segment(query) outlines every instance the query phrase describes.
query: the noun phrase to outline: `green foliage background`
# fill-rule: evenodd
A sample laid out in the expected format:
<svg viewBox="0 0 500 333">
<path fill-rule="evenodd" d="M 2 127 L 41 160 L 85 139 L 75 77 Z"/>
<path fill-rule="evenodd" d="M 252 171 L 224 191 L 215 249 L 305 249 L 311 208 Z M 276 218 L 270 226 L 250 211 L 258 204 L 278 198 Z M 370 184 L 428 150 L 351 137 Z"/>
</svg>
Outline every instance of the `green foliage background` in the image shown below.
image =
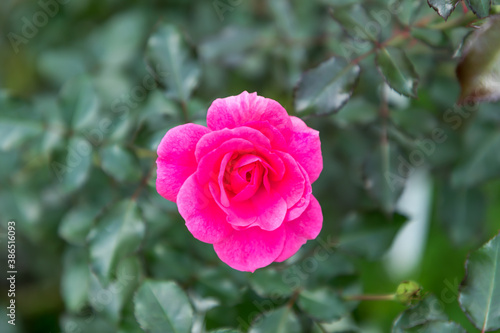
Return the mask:
<svg viewBox="0 0 500 333">
<path fill-rule="evenodd" d="M 479 332 L 463 313 L 458 302 L 458 287 L 464 276 L 467 253 L 480 247 L 500 231 L 500 114 L 498 101 L 457 107 L 456 101 L 469 98 L 488 72 L 498 73 L 498 38 L 487 39 L 464 64 L 469 71 L 457 80 L 456 65 L 468 54 L 462 40 L 472 32 L 471 24 L 488 24 L 496 18 L 477 19 L 498 13 L 499 1 L 466 1 L 471 10 L 465 11 L 461 1 L 429 1 L 437 6 L 458 5 L 446 22 L 425 1 L 341 0 L 203 0 L 179 1 L 85 0 L 45 1 L 9 0 L 0 2 L 0 208 L 2 265 L 7 259 L 7 221 L 16 221 L 16 326 L 9 325 L 4 314 L 0 320 L 0 332 L 190 332 L 210 331 L 225 327 L 254 332 L 411 332 L 411 327 L 391 326 L 407 305 L 389 301 L 352 301 L 353 295 L 394 293 L 401 279 L 415 279 L 429 295 L 424 301 L 442 308 L 437 317 L 419 311 L 423 332 L 462 332 L 455 324 L 445 324 L 449 318 L 471 332 Z M 160 197 L 154 188 L 156 147 L 168 129 L 186 122 L 204 123 L 207 108 L 214 99 L 237 94 L 245 90 L 279 101 L 290 113 L 304 118 L 310 127 L 320 130 L 325 169 L 313 188 L 324 212 L 324 227 L 318 239 L 307 243 L 291 261 L 258 270 L 255 274 L 234 271 L 218 260 L 211 247 L 192 238 L 173 204 Z M 406 180 L 416 164 L 429 175 L 430 224 L 425 236 L 423 258 L 415 270 L 396 278 L 385 268 L 383 256 L 408 218 L 396 208 Z M 470 286 L 491 284 L 491 310 L 500 308 L 500 274 L 494 275 L 500 259 L 492 259 L 496 243 L 471 257 Z M 476 291 L 467 288 L 464 303 L 482 304 Z M 5 313 L 8 284 L 2 279 L 1 307 Z M 476 263 L 482 255 L 492 260 L 480 268 Z M 491 328 L 499 329 L 498 318 L 491 317 Z M 395 14 L 389 8 L 396 3 L 400 7 Z M 480 272 L 485 280 L 474 280 Z"/>
</svg>

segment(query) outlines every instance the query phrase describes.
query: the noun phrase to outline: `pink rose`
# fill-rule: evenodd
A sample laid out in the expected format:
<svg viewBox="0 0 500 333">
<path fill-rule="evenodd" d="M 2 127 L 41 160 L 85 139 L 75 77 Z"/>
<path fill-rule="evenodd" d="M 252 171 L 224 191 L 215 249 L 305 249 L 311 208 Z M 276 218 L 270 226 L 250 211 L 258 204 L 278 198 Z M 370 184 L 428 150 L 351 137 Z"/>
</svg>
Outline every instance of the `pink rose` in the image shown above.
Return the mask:
<svg viewBox="0 0 500 333">
<path fill-rule="evenodd" d="M 321 173 L 323 164 L 318 130 L 311 129 L 299 118 L 289 116 L 286 111 L 277 101 L 245 92 L 239 95 L 215 100 L 207 111 L 207 127 L 191 123 L 175 127 L 168 131 L 158 147 L 157 172 L 157 192 L 167 199 L 177 203 L 179 211 L 192 235 L 199 240 L 212 244 L 220 259 L 234 269 L 252 272 L 275 261 L 280 262 L 294 255 L 307 240 L 316 238 L 321 229 L 323 219 L 320 205 L 311 193 L 311 185 Z"/>
</svg>

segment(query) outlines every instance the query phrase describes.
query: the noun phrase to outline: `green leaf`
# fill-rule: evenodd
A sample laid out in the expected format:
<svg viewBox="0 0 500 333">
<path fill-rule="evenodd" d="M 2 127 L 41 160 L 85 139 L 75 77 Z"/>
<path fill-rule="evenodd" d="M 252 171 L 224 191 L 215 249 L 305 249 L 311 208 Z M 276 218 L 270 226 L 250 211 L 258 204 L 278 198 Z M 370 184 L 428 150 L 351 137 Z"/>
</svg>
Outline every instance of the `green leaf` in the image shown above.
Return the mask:
<svg viewBox="0 0 500 333">
<path fill-rule="evenodd" d="M 94 126 L 99 118 L 99 99 L 90 78 L 86 76 L 78 76 L 68 81 L 62 88 L 59 96 L 62 113 L 68 126 L 69 126 L 76 130 L 82 130 Z"/>
<path fill-rule="evenodd" d="M 392 329 L 392 333 L 404 333 L 408 329 L 421 326 L 429 322 L 436 321 L 445 321 L 449 319 L 442 309 L 438 298 L 432 294 L 414 306 L 404 311 L 395 321 Z"/>
<path fill-rule="evenodd" d="M 80 206 L 73 207 L 62 219 L 58 231 L 60 237 L 67 241 L 69 243 L 76 245 L 84 245 L 88 234 L 92 226 L 93 222 L 99 211 L 95 207 L 87 206 Z"/>
<path fill-rule="evenodd" d="M 362 40 L 377 41 L 377 36 L 372 33 L 371 29 L 367 29 L 367 26 L 365 22 L 370 22 L 371 20 L 362 6 L 357 4 L 348 8 L 330 9 L 330 14 L 333 19 L 337 22 L 348 35 L 357 41 Z"/>
<path fill-rule="evenodd" d="M 115 270 L 120 260 L 130 254 L 137 250 L 144 236 L 145 230 L 145 225 L 143 221 L 136 202 L 131 200 L 124 200 L 111 207 L 109 211 L 105 214 L 95 227 L 93 227 L 89 235 L 90 261 L 92 269 L 96 274 L 105 287 L 114 276 Z"/>
<path fill-rule="evenodd" d="M 438 210 L 439 216 L 447 231 L 447 234 L 456 246 L 463 246 L 475 240 L 479 239 L 484 228 L 484 221 L 486 210 L 486 201 L 481 191 L 474 188 L 455 188 L 445 184 L 439 196 L 441 200 Z"/>
<path fill-rule="evenodd" d="M 119 326 L 118 333 L 144 333 L 144 332 L 141 328 L 134 315 L 134 306 L 133 302 L 128 302 L 125 306 L 123 310 L 122 319 Z"/>
<path fill-rule="evenodd" d="M 94 313 L 89 316 L 65 315 L 61 316 L 60 322 L 61 332 L 96 332 L 114 332 L 115 328 L 110 322 L 101 316 L 97 313 Z"/>
<path fill-rule="evenodd" d="M 272 298 L 281 297 L 285 297 L 289 296 L 293 293 L 293 289 L 283 281 L 283 275 L 277 271 L 273 269 L 261 269 L 263 270 L 258 270 L 250 276 L 249 281 L 252 288 L 259 296 L 264 297 L 268 296 Z"/>
<path fill-rule="evenodd" d="M 128 150 L 116 144 L 104 147 L 100 150 L 101 164 L 102 168 L 106 173 L 120 182 L 131 181 L 131 182 L 139 180 L 141 176 L 141 170 L 136 157 Z"/>
<path fill-rule="evenodd" d="M 500 131 L 496 130 L 490 131 L 492 132 L 483 131 L 475 146 L 471 148 L 469 153 L 464 157 L 463 162 L 456 167 L 451 176 L 451 182 L 454 187 L 469 187 L 473 186 L 500 175 L 500 159 L 499 155 L 500 149 Z"/>
<path fill-rule="evenodd" d="M 467 314 L 472 323 L 483 332 L 500 330 L 500 234 L 499 234 L 480 248 L 470 254 L 465 266 L 466 268 L 466 277 L 462 283 L 460 290 L 459 302 L 462 308 Z"/>
<path fill-rule="evenodd" d="M 483 18 L 488 16 L 490 11 L 491 4 L 491 0 L 466 0 L 469 7 L 479 18 Z"/>
<path fill-rule="evenodd" d="M 349 64 L 343 59 L 333 57 L 318 66 L 304 73 L 295 89 L 295 108 L 298 113 L 304 113 L 312 108 L 315 115 L 325 115 L 339 111 L 352 95 L 354 89 L 357 85 L 361 68 L 357 65 L 353 65 Z"/>
<path fill-rule="evenodd" d="M 85 249 L 76 247 L 68 247 L 63 258 L 63 271 L 61 277 L 61 294 L 67 309 L 72 312 L 76 313 L 80 311 L 87 303 L 89 284 L 88 257 Z"/>
<path fill-rule="evenodd" d="M 457 75 L 461 88 L 461 93 L 459 99 L 459 103 L 468 103 L 484 101 L 495 101 L 500 99 L 500 41 L 498 37 L 498 32 L 500 28 L 500 14 L 487 19 L 485 23 L 468 37 L 462 51 L 462 57 L 457 68 Z"/>
<path fill-rule="evenodd" d="M 72 191 L 77 189 L 85 183 L 89 175 L 92 161 L 92 147 L 88 141 L 81 137 L 77 136 L 71 138 L 68 143 L 65 164 L 62 164 L 55 161 L 52 164 L 52 168 L 58 179 L 63 180 L 64 187 L 68 191 Z"/>
<path fill-rule="evenodd" d="M 407 220 L 405 216 L 395 213 L 391 219 L 381 212 L 371 212 L 360 214 L 354 213 L 349 215 L 342 223 L 342 230 L 339 242 L 339 248 L 349 253 L 371 260 L 375 260 L 381 257 L 391 246 L 394 238 L 399 230 Z"/>
<path fill-rule="evenodd" d="M 227 26 L 218 34 L 202 42 L 199 47 L 200 57 L 208 62 L 219 60 L 229 64 L 234 61 L 234 55 L 243 55 L 258 44 L 262 35 L 258 29 L 250 29 L 238 26 Z"/>
<path fill-rule="evenodd" d="M 389 86 L 396 91 L 404 96 L 416 98 L 417 96 L 417 89 L 419 78 L 412 63 L 403 50 L 398 48 L 391 47 L 387 47 L 378 51 L 376 58 L 377 68 Z"/>
<path fill-rule="evenodd" d="M 141 327 L 148 332 L 155 333 L 190 333 L 193 320 L 193 311 L 185 292 L 175 283 L 171 281 L 160 281 L 146 280 L 139 288 L 134 298 L 135 310 L 135 315 Z"/>
<path fill-rule="evenodd" d="M 300 323 L 295 315 L 289 307 L 282 307 L 262 314 L 261 317 L 257 318 L 250 328 L 249 333 L 297 333 L 301 332 Z"/>
<path fill-rule="evenodd" d="M 460 325 L 454 322 L 442 321 L 432 321 L 415 327 L 404 329 L 397 332 L 406 333 L 468 333 Z"/>
<path fill-rule="evenodd" d="M 7 151 L 18 147 L 26 141 L 43 133 L 43 125 L 41 122 L 34 119 L 29 105 L 25 102 L 12 96 L 6 91 L 0 90 L 0 151 Z"/>
<path fill-rule="evenodd" d="M 88 47 L 92 50 L 101 65 L 107 69 L 126 66 L 133 62 L 138 53 L 142 52 L 142 48 L 146 38 L 149 26 L 149 15 L 145 15 L 145 11 L 135 8 L 131 10 L 121 11 L 100 24 L 93 29 L 89 39 Z M 122 31 L 127 31 L 126 35 Z"/>
<path fill-rule="evenodd" d="M 195 288 L 198 295 L 207 298 L 215 297 L 216 299 L 220 300 L 225 304 L 237 304 L 241 299 L 241 294 L 240 287 L 235 283 L 235 279 L 224 271 L 217 269 L 206 269 L 199 272 L 198 278 L 198 282 Z"/>
<path fill-rule="evenodd" d="M 240 333 L 240 331 L 235 329 L 227 328 L 221 328 L 223 329 L 218 329 L 209 331 L 209 333 Z"/>
<path fill-rule="evenodd" d="M 141 269 L 141 265 L 138 258 L 134 256 L 123 259 L 119 264 L 117 268 L 117 279 L 104 288 L 99 280 L 94 274 L 90 274 L 89 301 L 95 311 L 101 312 L 116 325 L 121 321 L 123 312 L 125 307 L 131 300 L 134 292 L 142 275 Z"/>
<path fill-rule="evenodd" d="M 340 298 L 337 293 L 328 288 L 321 288 L 313 291 L 303 290 L 298 297 L 298 306 L 313 318 L 320 321 L 327 321 L 338 320 L 347 314 L 347 308 Z"/>
<path fill-rule="evenodd" d="M 427 0 L 428 3 L 430 7 L 434 9 L 438 14 L 446 20 L 447 20 L 456 7 L 456 6 L 460 0 Z"/>
<path fill-rule="evenodd" d="M 146 54 L 150 67 L 154 70 L 158 80 L 167 87 L 167 95 L 180 101 L 187 102 L 193 90 L 197 86 L 200 73 L 198 64 L 189 57 L 187 49 L 182 40 L 182 36 L 176 27 L 165 23 L 162 23 L 149 39 L 147 45 Z"/>
<path fill-rule="evenodd" d="M 378 202 L 385 213 L 392 214 L 394 211 L 396 203 L 400 196 L 405 186 L 407 177 L 409 177 L 410 169 L 406 174 L 406 168 L 401 159 L 405 160 L 405 156 L 396 145 L 385 142 L 379 144 L 368 157 L 364 165 L 363 172 L 365 187 L 369 194 Z M 404 170 L 405 174 L 400 173 Z"/>
<path fill-rule="evenodd" d="M 343 317 L 339 320 L 334 321 L 325 323 L 321 323 L 315 322 L 312 329 L 312 333 L 356 333 L 360 332 L 360 331 L 353 319 L 349 315 Z"/>
<path fill-rule="evenodd" d="M 409 333 L 467 333 L 463 327 L 458 324 L 453 322 L 439 321 L 435 321 L 433 322 L 429 322 L 423 325 L 405 330 L 402 332 Z"/>
</svg>

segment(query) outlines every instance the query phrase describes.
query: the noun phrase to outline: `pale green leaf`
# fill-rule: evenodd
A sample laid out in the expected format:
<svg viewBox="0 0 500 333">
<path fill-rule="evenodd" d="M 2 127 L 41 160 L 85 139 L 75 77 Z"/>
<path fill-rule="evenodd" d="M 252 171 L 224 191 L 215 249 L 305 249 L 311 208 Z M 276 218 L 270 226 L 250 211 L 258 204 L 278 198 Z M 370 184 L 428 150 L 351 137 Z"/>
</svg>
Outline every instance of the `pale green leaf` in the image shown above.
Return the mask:
<svg viewBox="0 0 500 333">
<path fill-rule="evenodd" d="M 427 0 L 428 4 L 442 17 L 446 20 L 448 19 L 448 18 L 454 10 L 456 6 L 460 0 Z"/>
<path fill-rule="evenodd" d="M 412 63 L 403 50 L 398 48 L 391 47 L 387 47 L 378 51 L 376 58 L 377 66 L 380 72 L 389 86 L 396 91 L 401 94 L 408 97 L 417 97 L 417 89 L 419 78 Z"/>
<path fill-rule="evenodd" d="M 105 287 L 115 276 L 115 271 L 119 261 L 137 250 L 144 236 L 145 230 L 145 226 L 138 208 L 136 202 L 132 200 L 123 200 L 110 208 L 92 230 L 89 235 L 90 259 L 91 267 Z"/>
<path fill-rule="evenodd" d="M 139 288 L 134 298 L 135 310 L 135 315 L 141 327 L 146 331 L 152 333 L 190 333 L 193 320 L 193 312 L 192 307 L 184 291 L 175 283 L 171 281 L 160 281 L 146 280 Z"/>
<path fill-rule="evenodd" d="M 469 318 L 476 327 L 484 332 L 489 331 L 500 330 L 500 234 L 477 250 L 470 253 L 469 257 L 466 263 L 466 277 L 462 284 L 460 291 L 459 302 L 462 308 L 467 314 Z"/>
<path fill-rule="evenodd" d="M 167 87 L 167 95 L 180 101 L 187 102 L 193 90 L 197 85 L 200 74 L 200 70 L 198 64 L 192 60 L 188 53 L 188 49 L 184 44 L 181 34 L 175 26 L 164 23 L 162 23 L 148 40 L 146 54 L 150 66 L 157 76 L 157 79 Z"/>
<path fill-rule="evenodd" d="M 333 57 L 318 66 L 304 73 L 295 90 L 295 108 L 298 113 L 304 113 L 308 111 L 318 115 L 325 115 L 339 111 L 345 103 L 349 100 L 358 81 L 360 73 L 360 67 L 357 65 L 351 65 L 342 59 Z"/>
</svg>

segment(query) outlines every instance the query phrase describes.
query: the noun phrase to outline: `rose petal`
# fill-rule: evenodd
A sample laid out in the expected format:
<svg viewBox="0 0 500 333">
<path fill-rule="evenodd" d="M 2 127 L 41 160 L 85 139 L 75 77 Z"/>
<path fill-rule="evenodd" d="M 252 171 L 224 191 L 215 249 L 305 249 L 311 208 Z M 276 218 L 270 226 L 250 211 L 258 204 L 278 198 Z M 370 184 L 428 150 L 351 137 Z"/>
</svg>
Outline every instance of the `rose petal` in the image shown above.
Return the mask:
<svg viewBox="0 0 500 333">
<path fill-rule="evenodd" d="M 323 161 L 321 151 L 321 145 L 319 136 L 319 132 L 308 127 L 301 119 L 292 116 L 291 119 L 293 126 L 293 132 L 290 138 L 288 151 L 295 159 L 298 162 L 302 165 L 307 172 L 312 183 L 318 178 L 323 168 Z"/>
<path fill-rule="evenodd" d="M 244 230 L 235 231 L 228 237 L 218 243 L 214 244 L 214 249 L 220 259 L 231 267 L 238 270 L 253 272 L 257 269 L 268 265 L 272 263 L 282 251 L 285 238 L 285 233 L 282 227 L 272 231 L 264 231 L 257 227 L 252 227 Z"/>
<path fill-rule="evenodd" d="M 226 142 L 232 139 L 242 139 L 256 146 L 261 146 L 267 149 L 271 149 L 271 147 L 269 139 L 257 130 L 249 127 L 242 127 L 234 129 L 225 129 L 212 132 L 204 136 L 197 144 L 195 154 L 197 162 L 206 155 Z M 238 152 L 239 148 L 238 144 L 233 144 L 233 152 Z"/>
<path fill-rule="evenodd" d="M 268 138 L 271 144 L 273 149 L 283 151 L 287 151 L 288 145 L 285 139 L 279 130 L 266 121 L 256 121 L 254 122 L 250 122 L 245 124 L 246 127 L 254 128 L 260 132 Z"/>
<path fill-rule="evenodd" d="M 157 163 L 157 176 L 156 185 L 158 193 L 170 201 L 176 202 L 176 198 L 181 187 L 188 177 L 196 171 L 198 165 L 194 154 L 196 145 L 200 138 L 211 131 L 204 126 L 193 124 L 185 124 L 170 129 L 163 138 L 157 149 L 158 156 Z"/>
<path fill-rule="evenodd" d="M 200 186 L 196 179 L 196 175 L 192 175 L 186 181 L 181 188 L 177 197 L 179 212 L 186 222 L 187 227 L 194 237 L 201 241 L 213 244 L 222 240 L 232 233 L 233 229 L 226 221 L 226 215 L 217 205 L 213 199 L 209 191 Z"/>
<path fill-rule="evenodd" d="M 289 154 L 277 151 L 276 153 L 278 154 L 285 165 L 285 172 L 281 180 L 275 182 L 271 182 L 270 187 L 274 190 L 278 192 L 285 200 L 289 209 L 296 204 L 304 195 L 305 185 L 306 187 L 306 182 L 299 165 L 297 163 Z"/>
<path fill-rule="evenodd" d="M 281 262 L 293 256 L 308 239 L 315 239 L 321 231 L 323 219 L 321 208 L 317 200 L 311 195 L 310 204 L 301 216 L 294 220 L 285 222 L 282 228 L 284 228 L 286 234 L 286 238 L 282 253 L 274 261 Z"/>
<path fill-rule="evenodd" d="M 200 184 L 206 184 L 210 182 L 218 183 L 218 179 L 220 172 L 220 165 L 225 155 L 234 153 L 245 154 L 255 153 L 255 146 L 250 142 L 244 139 L 238 138 L 232 138 L 217 147 L 214 147 L 213 151 L 203 156 L 199 161 L 197 171 L 198 180 Z M 238 150 L 234 150 L 236 146 Z"/>
<path fill-rule="evenodd" d="M 246 123 L 258 121 L 267 121 L 271 125 L 278 129 L 286 139 L 291 134 L 291 121 L 285 109 L 277 102 L 273 100 L 259 96 L 255 93 L 250 94 L 245 91 L 239 95 L 215 100 L 209 108 L 207 115 L 207 124 L 210 129 L 215 130 L 219 130 L 225 128 L 234 128 L 245 125 Z"/>
<path fill-rule="evenodd" d="M 287 216 L 285 219 L 286 221 L 295 219 L 299 217 L 305 210 L 309 205 L 312 192 L 312 187 L 307 173 L 299 163 L 299 167 L 303 176 L 305 180 L 304 192 L 299 201 L 292 206 L 292 207 L 288 209 Z"/>
<path fill-rule="evenodd" d="M 232 224 L 238 226 L 244 226 L 249 225 L 247 221 L 253 221 L 252 225 L 258 226 L 263 229 L 268 231 L 277 229 L 284 222 L 287 211 L 286 203 L 279 193 L 271 190 L 271 192 L 267 192 L 264 187 L 260 187 L 252 197 L 244 201 L 237 201 L 231 200 L 230 206 L 224 209 L 227 214 L 227 221 Z"/>
</svg>

